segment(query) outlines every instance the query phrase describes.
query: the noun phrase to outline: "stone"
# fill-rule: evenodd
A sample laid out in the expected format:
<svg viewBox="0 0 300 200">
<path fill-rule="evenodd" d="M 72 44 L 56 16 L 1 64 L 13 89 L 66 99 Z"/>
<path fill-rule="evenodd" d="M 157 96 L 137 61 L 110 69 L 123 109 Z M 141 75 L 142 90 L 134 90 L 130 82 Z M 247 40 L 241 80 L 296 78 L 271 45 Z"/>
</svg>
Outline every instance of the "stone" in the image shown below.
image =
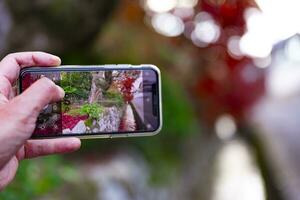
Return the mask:
<svg viewBox="0 0 300 200">
<path fill-rule="evenodd" d="M 99 127 L 99 131 L 102 132 L 115 132 L 119 130 L 119 129 L 121 114 L 122 113 L 120 109 L 119 109 L 115 106 L 111 107 L 106 108 L 104 112 L 100 118 L 97 122 Z"/>
<path fill-rule="evenodd" d="M 87 128 L 83 120 L 82 120 L 78 122 L 72 130 L 71 132 L 77 134 L 81 134 L 86 132 Z"/>
<path fill-rule="evenodd" d="M 63 132 L 63 134 L 69 134 L 73 132 L 68 128 L 69 129 L 64 129 Z"/>
<path fill-rule="evenodd" d="M 99 129 L 97 128 L 95 128 L 91 131 L 94 133 L 98 133 L 99 131 Z"/>
</svg>

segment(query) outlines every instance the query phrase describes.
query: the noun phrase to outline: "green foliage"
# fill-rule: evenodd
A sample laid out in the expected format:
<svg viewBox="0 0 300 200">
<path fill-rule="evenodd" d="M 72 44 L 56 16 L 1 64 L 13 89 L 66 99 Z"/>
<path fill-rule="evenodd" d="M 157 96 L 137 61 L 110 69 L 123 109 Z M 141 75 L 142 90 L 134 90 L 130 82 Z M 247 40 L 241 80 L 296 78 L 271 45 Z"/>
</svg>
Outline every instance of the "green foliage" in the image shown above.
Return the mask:
<svg viewBox="0 0 300 200">
<path fill-rule="evenodd" d="M 162 78 L 162 84 L 163 118 L 163 123 L 164 121 L 163 131 L 185 137 L 186 136 L 197 131 L 199 127 L 198 128 L 198 123 L 195 111 L 194 112 L 192 103 L 188 100 L 186 91 L 181 84 L 171 80 L 171 78 L 165 75 Z"/>
<path fill-rule="evenodd" d="M 59 187 L 62 183 L 64 179 L 62 175 L 70 167 L 65 164 L 61 157 L 55 156 L 51 156 L 43 159 L 27 160 L 21 162 L 19 169 L 14 181 L 3 191 L 0 194 L 0 199 L 11 200 L 22 200 L 33 199 L 42 195 L 44 195 Z"/>
<path fill-rule="evenodd" d="M 80 110 L 80 108 L 75 108 L 71 109 L 66 113 L 72 116 L 76 116 L 81 115 Z"/>
<path fill-rule="evenodd" d="M 94 103 L 92 104 L 85 104 L 80 108 L 79 113 L 82 115 L 86 115 L 86 114 L 90 117 L 88 118 L 95 119 L 99 119 L 100 114 L 103 113 L 104 109 L 101 105 Z"/>
<path fill-rule="evenodd" d="M 67 105 L 63 103 L 61 105 L 62 112 L 65 113 L 67 112 L 71 109 L 70 105 Z"/>
<path fill-rule="evenodd" d="M 121 106 L 125 103 L 124 102 L 122 95 L 119 91 L 114 90 L 110 90 L 108 91 L 104 94 L 107 99 L 114 101 L 116 105 L 120 107 Z"/>
<path fill-rule="evenodd" d="M 92 127 L 93 123 L 94 120 L 91 118 L 88 119 L 84 121 L 86 122 L 84 122 L 87 127 Z"/>
<path fill-rule="evenodd" d="M 75 72 L 71 73 L 63 72 L 62 75 L 60 84 L 64 89 L 66 93 L 76 97 L 83 98 L 88 98 L 88 97 L 90 90 L 92 81 L 92 77 L 90 73 L 88 72 Z"/>
<path fill-rule="evenodd" d="M 72 94 L 76 92 L 77 90 L 77 88 L 67 85 L 69 86 L 65 86 L 64 84 L 63 88 L 66 94 Z"/>
</svg>

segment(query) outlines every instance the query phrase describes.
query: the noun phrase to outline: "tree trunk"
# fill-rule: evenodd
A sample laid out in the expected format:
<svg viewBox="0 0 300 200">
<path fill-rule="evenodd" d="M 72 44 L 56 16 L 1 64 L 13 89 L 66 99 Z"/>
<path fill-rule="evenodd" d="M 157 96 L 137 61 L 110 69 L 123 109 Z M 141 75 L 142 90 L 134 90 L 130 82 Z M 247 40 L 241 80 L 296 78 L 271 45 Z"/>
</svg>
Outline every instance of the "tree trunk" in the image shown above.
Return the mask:
<svg viewBox="0 0 300 200">
<path fill-rule="evenodd" d="M 92 103 L 98 102 L 97 101 L 102 98 L 102 90 L 100 86 L 99 88 L 99 80 L 104 78 L 104 74 L 103 72 L 99 72 L 92 75 L 92 81 L 91 90 L 89 96 L 89 100 L 87 101 L 91 104 Z"/>
</svg>

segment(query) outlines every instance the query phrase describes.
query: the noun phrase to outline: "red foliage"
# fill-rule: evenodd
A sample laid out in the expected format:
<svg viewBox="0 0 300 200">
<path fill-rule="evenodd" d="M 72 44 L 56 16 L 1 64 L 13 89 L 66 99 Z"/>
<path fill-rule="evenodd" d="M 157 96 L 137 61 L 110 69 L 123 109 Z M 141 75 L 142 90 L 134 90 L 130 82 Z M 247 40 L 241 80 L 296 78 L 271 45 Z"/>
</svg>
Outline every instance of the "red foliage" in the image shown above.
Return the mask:
<svg viewBox="0 0 300 200">
<path fill-rule="evenodd" d="M 214 61 L 204 66 L 206 70 L 202 70 L 193 86 L 192 93 L 199 103 L 199 108 L 201 119 L 205 121 L 208 125 L 213 125 L 217 117 L 224 113 L 228 113 L 235 117 L 238 123 L 243 122 L 245 114 L 250 110 L 253 105 L 264 93 L 264 80 L 265 82 L 264 70 L 255 67 L 251 59 L 247 57 L 244 57 L 240 59 L 232 57 L 228 52 L 227 45 L 228 39 L 232 36 L 240 36 L 244 34 L 246 26 L 244 15 L 245 10 L 249 7 L 255 6 L 254 2 L 250 0 L 240 1 L 238 0 L 226 1 L 202 0 L 198 5 L 199 12 L 207 12 L 211 15 L 222 30 L 220 38 L 215 44 L 212 44 L 207 47 L 208 52 L 212 49 L 215 49 L 214 54 L 211 53 L 206 53 L 212 57 L 207 57 L 207 60 Z"/>
<path fill-rule="evenodd" d="M 124 101 L 126 102 L 130 102 L 133 98 L 133 94 L 132 90 L 134 81 L 135 83 L 136 78 L 129 77 L 128 75 L 125 75 L 125 78 L 121 81 L 120 86 L 121 84 L 121 89 L 120 87 L 123 97 Z"/>
<path fill-rule="evenodd" d="M 23 76 L 22 81 L 22 91 L 26 90 L 29 86 L 31 86 L 34 82 L 38 80 L 38 76 L 37 75 L 29 74 L 31 73 L 27 73 Z"/>
<path fill-rule="evenodd" d="M 223 3 L 217 4 L 219 3 L 212 3 L 212 2 L 208 0 L 204 0 L 203 2 L 202 0 L 200 6 L 201 10 L 208 12 L 218 21 L 223 28 L 228 27 L 244 27 L 245 25 L 244 14 L 244 10 L 250 6 L 251 6 L 251 2 L 249 1 L 239 1 L 241 0 L 226 1 Z"/>
<path fill-rule="evenodd" d="M 62 116 L 62 128 L 65 129 L 73 129 L 79 121 L 88 119 L 88 116 L 87 115 L 83 116 L 73 116 L 63 113 Z"/>
<path fill-rule="evenodd" d="M 60 134 L 62 132 L 61 127 L 61 123 L 59 122 L 57 123 L 56 123 L 52 126 L 47 126 L 44 128 L 37 128 L 37 126 L 34 132 L 33 135 L 53 135 Z M 54 126 L 58 126 L 57 127 L 55 130 Z"/>
<path fill-rule="evenodd" d="M 123 118 L 120 122 L 119 129 L 119 131 L 124 131 L 125 129 L 125 122 Z"/>
<path fill-rule="evenodd" d="M 222 80 L 216 80 L 208 73 L 204 73 L 198 80 L 193 89 L 193 94 L 200 103 L 201 117 L 209 125 L 213 125 L 218 116 L 224 113 L 228 113 L 234 116 L 239 121 L 243 121 L 245 114 L 252 106 L 264 93 L 264 86 L 265 78 L 263 70 L 255 67 L 250 59 L 246 58 L 239 60 L 235 60 L 228 55 L 226 58 L 226 66 L 228 73 Z"/>
</svg>

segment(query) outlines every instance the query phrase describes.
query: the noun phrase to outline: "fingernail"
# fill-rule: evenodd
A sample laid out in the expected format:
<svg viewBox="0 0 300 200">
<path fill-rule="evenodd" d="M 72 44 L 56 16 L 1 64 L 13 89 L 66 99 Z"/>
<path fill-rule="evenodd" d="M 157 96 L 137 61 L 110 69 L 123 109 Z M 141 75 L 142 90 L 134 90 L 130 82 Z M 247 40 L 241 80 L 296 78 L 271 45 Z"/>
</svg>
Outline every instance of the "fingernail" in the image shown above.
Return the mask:
<svg viewBox="0 0 300 200">
<path fill-rule="evenodd" d="M 52 55 L 52 58 L 51 58 L 55 65 L 60 65 L 61 64 L 61 60 L 58 56 Z"/>
<path fill-rule="evenodd" d="M 60 97 L 61 99 L 64 98 L 65 94 L 65 92 L 61 87 L 57 86 L 58 90 L 59 88 Z"/>
<path fill-rule="evenodd" d="M 81 146 L 81 142 L 78 138 L 74 138 L 72 142 L 75 147 L 79 148 Z"/>
<path fill-rule="evenodd" d="M 70 138 L 68 142 L 68 146 L 67 148 L 71 151 L 73 151 L 79 149 L 81 145 L 81 141 L 77 138 Z"/>
</svg>

